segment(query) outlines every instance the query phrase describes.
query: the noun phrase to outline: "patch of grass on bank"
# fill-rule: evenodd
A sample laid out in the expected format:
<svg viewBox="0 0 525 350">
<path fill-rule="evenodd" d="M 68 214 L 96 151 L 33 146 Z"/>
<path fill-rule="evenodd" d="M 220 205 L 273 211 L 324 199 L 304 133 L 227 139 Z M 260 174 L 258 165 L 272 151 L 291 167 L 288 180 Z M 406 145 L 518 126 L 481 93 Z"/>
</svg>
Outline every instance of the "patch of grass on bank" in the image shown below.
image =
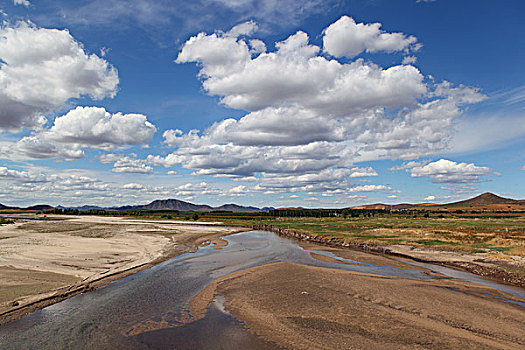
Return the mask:
<svg viewBox="0 0 525 350">
<path fill-rule="evenodd" d="M 0 217 L 0 225 L 14 224 L 15 220 L 10 218 L 2 217 Z"/>
</svg>

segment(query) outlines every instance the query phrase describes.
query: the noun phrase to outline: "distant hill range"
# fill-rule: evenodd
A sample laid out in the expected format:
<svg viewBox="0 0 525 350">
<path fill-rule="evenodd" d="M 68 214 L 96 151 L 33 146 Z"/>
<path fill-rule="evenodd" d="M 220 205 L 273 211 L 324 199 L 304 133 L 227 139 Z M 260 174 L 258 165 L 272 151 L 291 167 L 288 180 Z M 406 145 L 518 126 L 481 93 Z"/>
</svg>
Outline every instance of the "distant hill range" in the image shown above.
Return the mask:
<svg viewBox="0 0 525 350">
<path fill-rule="evenodd" d="M 207 205 L 199 205 L 175 199 L 167 199 L 163 200 L 157 200 L 145 205 L 126 206 L 111 208 L 113 210 L 123 211 L 146 210 L 177 210 L 183 212 L 200 212 L 225 211 L 239 213 L 252 213 L 268 211 L 274 209 L 268 207 L 260 209 L 255 207 L 246 207 L 235 204 L 225 204 L 218 207 L 214 207 Z"/>
<path fill-rule="evenodd" d="M 444 204 L 422 203 L 414 204 L 404 203 L 391 205 L 379 203 L 375 204 L 351 207 L 350 209 L 378 209 L 401 210 L 405 209 L 422 210 L 525 210 L 525 200 L 518 200 L 502 197 L 488 192 L 473 198 L 456 202 Z M 162 200 L 156 200 L 148 204 L 142 205 L 132 205 L 117 207 L 103 208 L 105 207 L 92 206 L 68 207 L 71 209 L 77 209 L 83 211 L 96 209 L 100 209 L 120 211 L 149 211 L 176 210 L 182 212 L 202 212 L 221 211 L 239 213 L 248 213 L 267 212 L 276 208 L 270 207 L 258 208 L 249 206 L 247 207 L 234 204 L 225 204 L 218 207 L 214 207 L 207 205 L 200 205 L 175 199 L 166 199 Z M 41 211 L 54 209 L 54 207 L 47 205 L 36 205 L 25 208 L 17 207 L 11 207 L 0 204 L 0 211 Z M 300 209 L 302 208 L 278 208 L 281 210 L 287 210 Z M 56 206 L 60 209 L 66 209 L 66 207 Z"/>
<path fill-rule="evenodd" d="M 16 207 L 6 206 L 2 204 L 0 204 L 0 210 L 7 211 L 41 211 L 54 209 L 55 208 L 49 205 L 36 205 L 28 207 Z"/>
<path fill-rule="evenodd" d="M 88 205 L 77 207 L 68 207 L 56 206 L 60 209 L 77 209 L 81 211 L 100 209 L 120 211 L 163 211 L 174 210 L 182 212 L 200 212 L 223 211 L 239 213 L 250 213 L 265 212 L 275 209 L 272 207 L 259 208 L 250 206 L 246 207 L 235 204 L 225 204 L 218 207 L 214 207 L 207 205 L 200 205 L 176 199 L 165 199 L 163 200 L 156 200 L 148 204 L 142 205 L 129 205 L 117 207 L 110 207 L 88 206 Z"/>
<path fill-rule="evenodd" d="M 425 210 L 423 209 L 434 210 L 446 210 L 450 209 L 455 210 L 461 209 L 466 210 L 494 210 L 517 209 L 521 210 L 525 209 L 525 200 L 518 200 L 502 197 L 489 192 L 487 192 L 469 199 L 445 204 L 423 203 L 414 204 L 404 203 L 392 205 L 379 203 L 375 204 L 351 207 L 354 209 L 388 209 L 393 210 L 412 209 Z"/>
</svg>

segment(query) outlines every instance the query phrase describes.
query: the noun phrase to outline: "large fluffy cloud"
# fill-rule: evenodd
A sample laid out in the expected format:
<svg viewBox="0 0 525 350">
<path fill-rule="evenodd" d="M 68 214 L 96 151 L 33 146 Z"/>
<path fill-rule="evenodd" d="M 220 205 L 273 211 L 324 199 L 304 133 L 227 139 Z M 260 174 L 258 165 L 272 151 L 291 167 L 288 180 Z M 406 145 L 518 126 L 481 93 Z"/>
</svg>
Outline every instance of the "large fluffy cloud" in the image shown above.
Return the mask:
<svg viewBox="0 0 525 350">
<path fill-rule="evenodd" d="M 22 128 L 37 128 L 45 122 L 43 115 L 62 106 L 68 99 L 89 96 L 94 99 L 102 99 L 106 97 L 113 97 L 116 93 L 119 80 L 116 69 L 103 59 L 93 54 L 86 53 L 81 43 L 77 42 L 67 30 L 63 30 L 39 28 L 30 23 L 22 22 L 13 25 L 3 25 L 0 29 L 0 106 L 0 129 L 16 131 Z"/>
<path fill-rule="evenodd" d="M 400 64 L 385 68 L 363 59 L 341 60 L 333 57 L 345 56 L 351 57 L 362 51 L 377 52 L 415 52 L 418 46 L 416 38 L 399 33 L 388 33 L 381 30 L 379 24 L 357 24 L 350 17 L 344 17 L 323 31 L 324 48 L 311 44 L 307 33 L 300 31 L 275 44 L 275 50 L 268 52 L 261 40 L 245 38 L 254 32 L 256 25 L 250 22 L 237 26 L 229 32 L 201 33 L 187 40 L 176 59 L 176 63 L 196 63 L 200 68 L 199 77 L 206 93 L 220 98 L 221 103 L 231 108 L 248 111 L 241 119 L 228 119 L 216 122 L 204 131 L 195 130 L 185 133 L 179 130 L 167 130 L 164 134 L 166 145 L 176 148 L 174 152 L 164 157 L 152 155 L 147 160 L 149 164 L 169 167 L 179 164 L 200 174 L 243 178 L 257 176 L 260 181 L 258 189 L 271 193 L 285 190 L 328 191 L 343 187 L 350 188 L 349 174 L 355 162 L 379 159 L 414 159 L 441 151 L 446 147 L 450 134 L 452 121 L 459 116 L 467 105 L 481 101 L 484 97 L 477 89 L 445 82 L 437 83 L 410 64 Z M 326 186 L 319 180 L 309 180 L 321 174 L 335 175 L 336 179 Z M 345 34 L 352 40 L 343 41 Z"/>
<path fill-rule="evenodd" d="M 433 183 L 472 183 L 481 181 L 481 178 L 492 173 L 491 168 L 477 166 L 472 163 L 468 164 L 466 163 L 459 163 L 444 159 L 439 160 L 423 166 L 417 166 L 411 169 L 411 177 L 430 177 Z"/>
<path fill-rule="evenodd" d="M 112 114 L 108 112 L 103 108 L 93 107 L 77 107 L 63 116 L 56 118 L 53 125 L 46 133 L 46 137 L 57 142 L 68 143 L 76 143 L 93 146 L 100 148 L 110 148 L 114 146 L 139 144 L 148 142 L 156 131 L 156 127 L 146 119 L 148 118 L 141 114 L 124 114 L 120 113 Z"/>
<path fill-rule="evenodd" d="M 147 143 L 152 137 L 156 131 L 156 127 L 148 121 L 146 116 L 139 114 L 124 114 L 120 113 L 112 114 L 100 107 L 78 107 L 55 119 L 54 123 L 49 129 L 45 129 L 28 136 L 24 137 L 10 147 L 1 148 L 2 153 L 8 153 L 16 157 L 26 157 L 39 159 L 50 158 L 59 158 L 70 160 L 84 157 L 84 148 L 106 149 L 106 150 Z M 149 172 L 151 169 L 143 168 Z"/>
<path fill-rule="evenodd" d="M 330 113 L 335 117 L 343 113 L 358 113 L 364 110 L 377 107 L 398 107 L 415 102 L 426 90 L 422 75 L 415 67 L 407 65 L 395 66 L 387 69 L 359 60 L 346 64 L 317 55 L 319 47 L 310 44 L 306 33 L 300 31 L 285 40 L 276 44 L 277 52 L 264 53 L 252 58 L 249 44 L 241 39 L 216 33 L 209 35 L 201 33 L 186 42 L 177 59 L 177 63 L 196 62 L 202 65 L 200 75 L 203 79 L 203 87 L 211 95 L 221 96 L 221 101 L 231 108 L 255 111 L 270 107 L 288 107 L 297 105 L 317 112 Z"/>
</svg>

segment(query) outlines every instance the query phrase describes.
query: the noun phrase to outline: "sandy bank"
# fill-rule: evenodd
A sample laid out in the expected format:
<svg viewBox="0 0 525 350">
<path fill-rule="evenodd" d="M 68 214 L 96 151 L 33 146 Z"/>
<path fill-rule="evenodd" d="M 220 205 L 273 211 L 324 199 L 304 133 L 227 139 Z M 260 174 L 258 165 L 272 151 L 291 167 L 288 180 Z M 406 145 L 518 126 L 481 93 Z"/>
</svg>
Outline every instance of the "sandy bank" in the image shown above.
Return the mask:
<svg viewBox="0 0 525 350">
<path fill-rule="evenodd" d="M 215 223 L 210 224 L 164 221 L 131 220 L 117 217 L 98 217 L 80 216 L 61 221 L 35 221 L 19 222 L 13 225 L 0 226 L 0 325 L 40 308 L 82 292 L 90 290 L 153 265 L 168 258 L 193 250 L 201 243 L 230 233 L 242 231 L 243 229 L 219 226 Z"/>
<path fill-rule="evenodd" d="M 475 349 L 519 349 L 525 346 L 523 331 L 525 324 L 525 314 L 524 309 L 501 300 L 496 297 L 511 297 L 493 289 L 472 283 L 452 281 L 419 281 L 400 278 L 383 277 L 330 269 L 305 266 L 289 263 L 274 263 L 231 274 L 216 281 L 197 296 L 192 303 L 192 313 L 201 316 L 203 307 L 216 295 L 226 296 L 228 309 L 258 335 L 285 348 L 302 349 L 341 349 L 364 348 L 399 349 L 430 348 Z"/>
</svg>

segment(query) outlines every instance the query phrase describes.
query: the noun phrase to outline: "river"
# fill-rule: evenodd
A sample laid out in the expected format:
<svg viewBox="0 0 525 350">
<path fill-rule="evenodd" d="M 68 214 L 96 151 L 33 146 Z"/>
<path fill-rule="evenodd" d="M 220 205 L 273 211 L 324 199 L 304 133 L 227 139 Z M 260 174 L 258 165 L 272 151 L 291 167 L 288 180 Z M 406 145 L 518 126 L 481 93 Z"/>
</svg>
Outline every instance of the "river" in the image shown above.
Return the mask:
<svg viewBox="0 0 525 350">
<path fill-rule="evenodd" d="M 273 233 L 264 231 L 249 231 L 225 237 L 229 244 L 225 248 L 217 249 L 211 245 L 199 248 L 197 252 L 184 254 L 153 267 L 88 293 L 82 294 L 35 312 L 23 318 L 0 327 L 0 348 L 5 349 L 132 349 L 155 348 L 199 349 L 233 348 L 272 349 L 274 345 L 263 341 L 253 335 L 236 319 L 224 310 L 224 301 L 219 297 L 209 307 L 205 318 L 187 323 L 182 320 L 191 319 L 187 307 L 192 298 L 213 280 L 237 271 L 269 263 L 283 261 L 312 266 L 340 269 L 386 276 L 393 276 L 424 280 L 449 278 L 480 283 L 525 299 L 523 290 L 483 279 L 474 275 L 438 266 L 414 263 L 414 270 L 362 263 L 336 257 L 332 253 L 320 250 L 315 252 L 353 264 L 341 264 L 316 260 L 295 241 L 280 237 Z M 430 274 L 420 267 L 428 268 L 441 274 Z M 149 325 L 155 325 L 147 331 L 135 331 Z"/>
</svg>

